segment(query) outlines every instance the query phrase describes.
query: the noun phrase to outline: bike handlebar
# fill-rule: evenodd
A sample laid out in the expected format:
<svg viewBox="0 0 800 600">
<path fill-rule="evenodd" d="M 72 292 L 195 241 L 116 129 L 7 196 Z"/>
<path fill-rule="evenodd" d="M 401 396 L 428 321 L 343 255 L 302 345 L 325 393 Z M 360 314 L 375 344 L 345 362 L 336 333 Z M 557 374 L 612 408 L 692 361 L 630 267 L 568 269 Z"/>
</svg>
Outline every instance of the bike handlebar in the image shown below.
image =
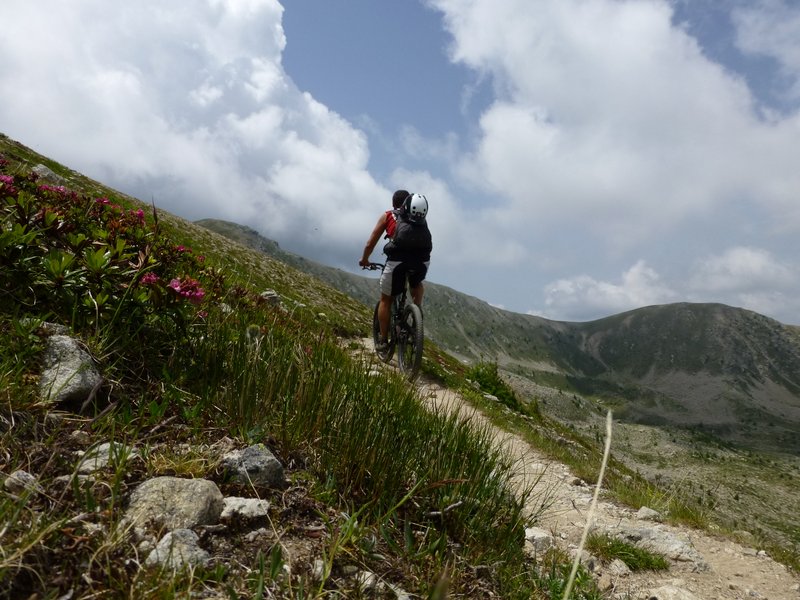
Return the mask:
<svg viewBox="0 0 800 600">
<path fill-rule="evenodd" d="M 377 263 L 371 262 L 368 265 L 362 266 L 362 270 L 383 270 L 385 265 L 381 263 Z"/>
</svg>

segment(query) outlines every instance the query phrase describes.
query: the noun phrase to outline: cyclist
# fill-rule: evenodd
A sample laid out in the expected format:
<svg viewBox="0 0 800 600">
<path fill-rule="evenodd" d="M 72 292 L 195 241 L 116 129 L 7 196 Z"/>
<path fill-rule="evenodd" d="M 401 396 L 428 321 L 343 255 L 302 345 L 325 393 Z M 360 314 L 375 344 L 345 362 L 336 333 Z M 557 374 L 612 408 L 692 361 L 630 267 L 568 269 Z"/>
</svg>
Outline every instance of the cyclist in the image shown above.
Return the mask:
<svg viewBox="0 0 800 600">
<path fill-rule="evenodd" d="M 366 244 L 359 264 L 364 267 L 369 265 L 369 258 L 382 234 L 390 240 L 384 247 L 383 251 L 387 256 L 387 261 L 380 279 L 380 299 L 378 311 L 378 318 L 380 326 L 380 341 L 376 350 L 383 353 L 388 347 L 388 334 L 392 297 L 401 293 L 408 277 L 413 302 L 421 308 L 424 292 L 423 282 L 427 273 L 432 247 L 431 238 L 425 220 L 428 209 L 427 199 L 422 194 L 412 194 L 405 190 L 397 190 L 393 195 L 392 202 L 395 209 L 382 213 Z M 398 227 L 402 230 L 400 235 L 396 235 Z"/>
</svg>

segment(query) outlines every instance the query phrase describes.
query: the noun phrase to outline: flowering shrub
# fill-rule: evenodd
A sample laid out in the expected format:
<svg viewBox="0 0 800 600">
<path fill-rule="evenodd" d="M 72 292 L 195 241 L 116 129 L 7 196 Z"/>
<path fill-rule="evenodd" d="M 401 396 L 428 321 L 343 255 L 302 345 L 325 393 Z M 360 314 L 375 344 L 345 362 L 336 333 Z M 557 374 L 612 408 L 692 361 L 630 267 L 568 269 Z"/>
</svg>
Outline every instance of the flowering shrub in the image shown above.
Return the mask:
<svg viewBox="0 0 800 600">
<path fill-rule="evenodd" d="M 109 198 L 90 198 L 61 186 L 39 185 L 36 174 L 16 175 L 3 172 L 7 163 L 0 160 L 0 311 L 37 314 L 52 313 L 54 319 L 112 340 L 129 340 L 138 336 L 147 336 L 148 348 L 158 347 L 157 340 L 161 337 L 163 349 L 174 348 L 177 339 L 207 314 L 204 304 L 219 300 L 225 289 L 224 279 L 220 272 L 205 266 L 203 257 L 198 257 L 187 247 L 175 244 L 160 232 L 156 212 L 150 219 L 142 208 L 127 208 Z"/>
<path fill-rule="evenodd" d="M 178 278 L 173 278 L 168 285 L 169 289 L 173 290 L 177 295 L 186 299 L 193 304 L 200 304 L 205 294 L 204 290 L 200 286 L 199 281 L 191 278 L 186 278 L 182 280 Z"/>
</svg>

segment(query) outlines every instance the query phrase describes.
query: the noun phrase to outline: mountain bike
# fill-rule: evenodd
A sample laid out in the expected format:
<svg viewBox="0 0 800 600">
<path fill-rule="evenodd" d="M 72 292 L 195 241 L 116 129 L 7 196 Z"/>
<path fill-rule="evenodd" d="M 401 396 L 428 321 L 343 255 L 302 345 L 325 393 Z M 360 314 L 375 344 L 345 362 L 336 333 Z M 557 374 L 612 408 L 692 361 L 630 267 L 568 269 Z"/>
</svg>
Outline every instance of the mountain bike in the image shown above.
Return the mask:
<svg viewBox="0 0 800 600">
<path fill-rule="evenodd" d="M 409 288 L 408 278 L 406 278 L 402 292 L 393 297 L 391 308 L 388 336 L 388 346 L 385 352 L 379 352 L 377 348 L 380 340 L 380 328 L 378 314 L 380 302 L 376 303 L 373 316 L 373 340 L 377 355 L 384 363 L 390 363 L 396 348 L 398 352 L 398 365 L 400 370 L 410 380 L 415 379 L 421 367 L 424 339 L 423 319 L 421 309 L 412 302 L 408 302 Z M 374 270 L 383 270 L 386 265 L 379 263 L 371 263 L 363 269 Z"/>
</svg>

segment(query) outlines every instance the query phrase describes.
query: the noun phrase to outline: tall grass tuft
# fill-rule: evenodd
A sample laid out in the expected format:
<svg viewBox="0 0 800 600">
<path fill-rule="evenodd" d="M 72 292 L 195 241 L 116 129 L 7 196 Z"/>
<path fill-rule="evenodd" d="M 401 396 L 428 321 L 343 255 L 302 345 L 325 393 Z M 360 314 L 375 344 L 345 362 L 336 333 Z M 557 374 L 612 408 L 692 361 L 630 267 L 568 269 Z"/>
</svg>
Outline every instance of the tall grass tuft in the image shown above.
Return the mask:
<svg viewBox="0 0 800 600">
<path fill-rule="evenodd" d="M 230 428 L 243 432 L 269 430 L 287 453 L 313 447 L 314 468 L 322 480 L 333 481 L 342 496 L 369 505 L 371 514 L 377 517 L 393 507 L 444 529 L 458 541 L 511 539 L 517 544 L 523 534 L 522 501 L 512 496 L 510 482 L 511 462 L 492 445 L 489 433 L 453 415 L 429 412 L 405 380 L 373 371 L 370 365 L 354 360 L 332 337 L 303 331 L 279 309 L 217 319 L 194 349 L 196 367 L 193 385 L 201 395 L 200 404 L 227 420 Z M 402 501 L 413 488 L 413 502 Z"/>
</svg>

